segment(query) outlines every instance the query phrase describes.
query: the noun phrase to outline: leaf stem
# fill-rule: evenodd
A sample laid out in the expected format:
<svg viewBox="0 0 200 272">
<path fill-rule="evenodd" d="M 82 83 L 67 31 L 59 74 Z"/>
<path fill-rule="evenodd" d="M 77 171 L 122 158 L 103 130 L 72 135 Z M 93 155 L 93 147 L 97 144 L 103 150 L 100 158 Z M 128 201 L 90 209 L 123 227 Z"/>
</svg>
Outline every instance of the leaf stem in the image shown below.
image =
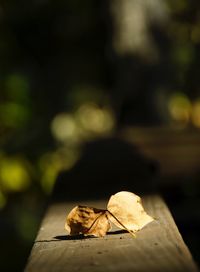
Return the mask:
<svg viewBox="0 0 200 272">
<path fill-rule="evenodd" d="M 108 210 L 105 210 L 121 225 L 125 230 L 127 230 L 135 239 L 136 235 L 135 236 L 134 232 L 131 231 L 122 223 L 120 221 L 117 217 Z"/>
<path fill-rule="evenodd" d="M 92 223 L 88 230 L 87 229 L 87 234 L 89 232 L 99 218 L 106 213 L 107 210 L 102 210 L 100 213 L 95 219 Z"/>
</svg>

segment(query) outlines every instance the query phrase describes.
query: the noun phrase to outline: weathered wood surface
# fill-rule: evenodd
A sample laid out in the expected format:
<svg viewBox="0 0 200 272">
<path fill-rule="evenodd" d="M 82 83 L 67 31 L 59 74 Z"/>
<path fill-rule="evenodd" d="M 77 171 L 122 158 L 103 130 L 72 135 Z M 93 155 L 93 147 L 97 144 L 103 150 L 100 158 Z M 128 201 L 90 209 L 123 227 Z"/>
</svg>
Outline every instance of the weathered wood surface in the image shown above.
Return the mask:
<svg viewBox="0 0 200 272">
<path fill-rule="evenodd" d="M 25 270 L 27 272 L 43 272 L 60 271 L 74 272 L 72 271 L 92 272 L 121 271 L 119 272 L 136 271 L 164 271 L 198 271 L 190 253 L 181 236 L 170 213 L 163 200 L 158 196 L 148 196 L 143 199 L 144 206 L 148 213 L 158 219 L 148 225 L 138 233 L 135 239 L 128 233 L 118 232 L 111 232 L 103 238 L 94 238 L 76 239 L 67 235 L 64 229 L 64 223 L 66 215 L 72 207 L 78 204 L 87 204 L 91 206 L 104 208 L 106 203 L 97 201 L 80 203 L 63 203 L 51 205 L 42 223 Z"/>
<path fill-rule="evenodd" d="M 121 133 L 121 138 L 137 146 L 143 155 L 153 159 L 159 163 L 160 169 L 160 175 L 165 177 L 172 177 L 181 176 L 181 177 L 194 175 L 199 173 L 200 163 L 199 159 L 200 155 L 200 130 L 174 129 L 167 127 L 158 127 L 153 128 L 149 127 L 150 128 L 130 128 L 124 129 Z M 168 178 L 168 182 L 170 181 Z"/>
</svg>

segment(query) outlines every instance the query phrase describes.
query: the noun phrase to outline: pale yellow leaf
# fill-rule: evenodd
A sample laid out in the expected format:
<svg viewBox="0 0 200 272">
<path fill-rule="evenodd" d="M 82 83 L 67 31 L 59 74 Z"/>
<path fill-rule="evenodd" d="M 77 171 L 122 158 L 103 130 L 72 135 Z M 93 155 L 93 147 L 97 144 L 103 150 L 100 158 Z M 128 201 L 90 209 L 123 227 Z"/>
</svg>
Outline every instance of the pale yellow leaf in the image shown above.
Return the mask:
<svg viewBox="0 0 200 272">
<path fill-rule="evenodd" d="M 130 192 L 122 191 L 123 192 L 119 192 L 114 195 L 112 195 L 108 203 L 107 208 L 107 209 L 111 215 L 112 216 L 109 216 L 110 221 L 120 228 L 125 229 L 132 233 L 134 233 L 141 229 L 146 225 L 152 221 L 155 220 L 145 212 L 141 202 L 141 198 L 135 194 Z"/>
</svg>

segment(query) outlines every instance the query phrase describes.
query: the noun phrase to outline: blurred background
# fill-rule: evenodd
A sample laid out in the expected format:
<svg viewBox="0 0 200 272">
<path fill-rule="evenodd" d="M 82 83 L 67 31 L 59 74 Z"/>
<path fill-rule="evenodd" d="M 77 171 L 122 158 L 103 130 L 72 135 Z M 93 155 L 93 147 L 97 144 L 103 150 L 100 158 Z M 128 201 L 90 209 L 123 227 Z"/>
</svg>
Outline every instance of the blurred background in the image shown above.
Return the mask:
<svg viewBox="0 0 200 272">
<path fill-rule="evenodd" d="M 200 2 L 196 0 L 109 0 L 104 1 L 80 0 L 16 0 L 0 0 L 0 257 L 1 271 L 22 271 L 31 248 L 47 203 L 59 173 L 63 172 L 67 173 L 73 169 L 83 155 L 85 146 L 98 140 L 119 138 L 128 144 L 132 143 L 144 150 L 145 156 L 153 158 L 160 173 L 158 186 L 168 203 L 178 226 L 196 261 L 200 263 L 198 230 L 200 226 L 199 202 L 200 186 L 200 159 L 200 132 Z M 158 150 L 158 146 L 165 146 L 166 142 L 168 151 Z M 173 151 L 181 143 L 180 149 Z M 174 164 L 179 166 L 172 170 Z"/>
</svg>

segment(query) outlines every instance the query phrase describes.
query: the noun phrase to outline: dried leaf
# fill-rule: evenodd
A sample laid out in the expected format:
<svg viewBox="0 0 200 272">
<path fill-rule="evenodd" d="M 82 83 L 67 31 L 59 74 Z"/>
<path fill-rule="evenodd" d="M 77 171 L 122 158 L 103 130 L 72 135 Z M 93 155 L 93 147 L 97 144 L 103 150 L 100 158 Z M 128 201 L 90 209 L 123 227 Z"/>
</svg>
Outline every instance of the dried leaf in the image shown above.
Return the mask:
<svg viewBox="0 0 200 272">
<path fill-rule="evenodd" d="M 141 198 L 133 193 L 124 191 L 121 192 L 117 193 L 111 197 L 108 203 L 107 208 L 111 216 L 109 216 L 110 221 L 120 228 L 128 230 L 129 232 L 134 234 L 136 232 L 152 221 L 155 220 L 145 212 L 141 202 Z"/>
<path fill-rule="evenodd" d="M 129 192 L 122 191 L 110 197 L 107 207 L 107 210 L 99 209 L 94 208 L 85 206 L 78 206 L 74 207 L 68 215 L 65 225 L 65 229 L 72 235 L 84 234 L 85 235 L 93 235 L 97 237 L 101 237 L 105 236 L 107 232 L 111 229 L 110 221 L 120 228 L 129 231 L 134 237 L 134 233 L 143 228 L 147 224 L 154 220 L 154 219 L 145 212 L 141 202 L 141 198 L 133 193 Z"/>
<path fill-rule="evenodd" d="M 107 217 L 106 210 L 103 210 L 89 207 L 85 206 L 76 206 L 76 207 L 72 209 L 72 210 L 67 217 L 65 228 L 70 234 L 71 235 L 76 235 L 80 234 L 89 235 L 93 235 L 99 237 L 105 236 L 106 232 L 111 228 L 110 222 L 109 222 Z"/>
</svg>

